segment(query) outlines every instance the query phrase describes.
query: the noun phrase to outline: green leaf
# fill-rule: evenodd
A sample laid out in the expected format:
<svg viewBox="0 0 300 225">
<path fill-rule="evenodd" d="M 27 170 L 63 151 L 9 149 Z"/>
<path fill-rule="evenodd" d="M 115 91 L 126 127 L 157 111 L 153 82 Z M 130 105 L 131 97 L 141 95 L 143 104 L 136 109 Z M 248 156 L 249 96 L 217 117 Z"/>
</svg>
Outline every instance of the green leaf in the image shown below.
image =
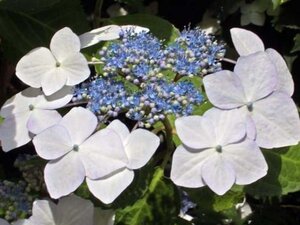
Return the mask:
<svg viewBox="0 0 300 225">
<path fill-rule="evenodd" d="M 296 53 L 294 52 L 300 51 L 300 33 L 298 33 L 294 38 L 294 45 L 292 51 L 291 49 L 291 53 Z"/>
<path fill-rule="evenodd" d="M 177 220 L 177 216 L 179 212 L 179 206 L 178 195 L 176 191 L 176 188 L 171 181 L 164 179 L 163 174 L 163 170 L 160 168 L 156 168 L 155 173 L 154 173 L 148 189 L 144 196 L 133 204 L 126 207 L 122 209 L 117 210 L 116 215 L 116 225 L 134 225 L 149 224 L 153 225 L 168 224 L 173 224 Z"/>
<path fill-rule="evenodd" d="M 209 101 L 205 101 L 205 102 L 198 106 L 195 106 L 194 108 L 193 115 L 202 115 L 208 110 L 212 108 L 213 106 Z"/>
<path fill-rule="evenodd" d="M 285 3 L 284 6 L 280 7 L 279 13 L 278 16 L 274 17 L 273 22 L 275 26 L 275 28 L 281 32 L 282 30 L 282 28 L 286 28 L 298 30 L 300 29 L 300 21 L 299 19 L 300 9 L 298 6 L 298 1 L 289 1 Z"/>
<path fill-rule="evenodd" d="M 270 150 L 263 150 L 263 152 L 269 167 L 268 174 L 264 177 L 258 181 L 253 184 L 249 185 L 245 187 L 245 191 L 250 194 L 256 197 L 268 197 L 285 195 L 289 193 L 299 191 L 300 189 L 300 144 L 287 148 L 278 149 Z"/>
<path fill-rule="evenodd" d="M 0 116 L 0 126 L 3 122 L 4 120 L 4 118 Z"/>
<path fill-rule="evenodd" d="M 1 3 L 1 7 L 4 8 L 4 7 L 8 9 L 14 9 L 15 11 L 19 11 L 31 13 L 36 13 L 47 8 L 51 7 L 56 4 L 59 3 L 60 0 L 25 0 L 27 1 L 21 0 L 2 0 L 4 1 L 0 1 Z"/>
<path fill-rule="evenodd" d="M 42 46 L 49 46 L 49 43 L 52 36 L 57 30 L 65 26 L 70 27 L 75 32 L 80 34 L 88 29 L 88 25 L 84 14 L 80 4 L 80 0 L 49 0 L 48 2 L 44 0 L 40 1 L 31 0 L 27 1 L 16 0 L 10 1 L 0 1 L 0 36 L 2 40 L 2 45 L 7 57 L 15 62 L 22 56 L 34 48 Z"/>
<path fill-rule="evenodd" d="M 242 202 L 244 195 L 244 194 L 241 187 L 239 186 L 235 186 L 225 194 L 221 196 L 218 195 L 211 191 L 208 187 L 204 187 L 199 189 L 185 189 L 185 190 L 191 198 L 192 202 L 196 203 L 199 207 L 204 209 L 207 210 L 212 210 L 215 212 L 221 212 L 227 209 L 229 209 L 233 207 L 238 203 Z"/>
<path fill-rule="evenodd" d="M 272 0 L 273 5 L 273 9 L 276 9 L 277 8 L 282 4 L 288 1 L 289 0 Z"/>
<path fill-rule="evenodd" d="M 158 38 L 164 40 L 165 44 L 169 43 L 175 39 L 179 36 L 179 32 L 177 28 L 175 28 L 172 24 L 165 20 L 155 16 L 144 14 L 134 14 L 132 15 L 117 17 L 105 20 L 104 22 L 106 25 L 110 24 L 125 25 L 129 24 L 133 25 L 137 25 L 149 28 L 151 33 L 155 35 Z"/>
</svg>

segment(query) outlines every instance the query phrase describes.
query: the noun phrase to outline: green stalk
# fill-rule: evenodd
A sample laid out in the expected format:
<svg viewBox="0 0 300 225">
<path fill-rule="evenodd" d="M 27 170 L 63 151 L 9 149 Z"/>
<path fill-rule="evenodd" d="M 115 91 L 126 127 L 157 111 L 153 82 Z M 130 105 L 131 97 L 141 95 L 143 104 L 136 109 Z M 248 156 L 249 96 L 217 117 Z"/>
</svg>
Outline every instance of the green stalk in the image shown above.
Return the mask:
<svg viewBox="0 0 300 225">
<path fill-rule="evenodd" d="M 166 153 L 164 157 L 164 159 L 161 166 L 162 168 L 163 169 L 164 169 L 168 162 L 173 151 L 174 147 L 172 137 L 172 129 L 173 129 L 170 122 L 167 117 L 162 121 L 162 122 L 165 128 L 166 134 Z"/>
<path fill-rule="evenodd" d="M 94 11 L 94 15 L 93 28 L 98 28 L 100 26 L 101 16 L 101 12 L 104 0 L 97 0 L 95 6 Z"/>
</svg>

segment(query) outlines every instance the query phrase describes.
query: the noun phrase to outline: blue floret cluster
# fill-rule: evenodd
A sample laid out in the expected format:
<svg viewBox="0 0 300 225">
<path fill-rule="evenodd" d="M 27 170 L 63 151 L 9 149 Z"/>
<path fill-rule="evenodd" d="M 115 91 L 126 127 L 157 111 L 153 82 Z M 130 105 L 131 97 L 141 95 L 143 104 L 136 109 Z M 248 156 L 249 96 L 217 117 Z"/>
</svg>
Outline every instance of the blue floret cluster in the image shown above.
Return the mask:
<svg viewBox="0 0 300 225">
<path fill-rule="evenodd" d="M 172 114 L 178 117 L 183 116 L 191 115 L 195 105 L 200 105 L 203 101 L 203 97 L 199 89 L 192 83 L 191 78 L 195 76 L 202 76 L 208 73 L 219 71 L 221 68 L 220 59 L 225 55 L 224 45 L 220 44 L 213 40 L 213 38 L 197 28 L 195 29 L 185 29 L 178 38 L 173 41 L 170 45 L 166 46 L 158 39 L 151 34 L 145 32 L 135 33 L 129 30 L 122 32 L 120 39 L 111 43 L 99 51 L 100 59 L 102 63 L 101 69 L 101 73 L 88 82 L 82 84 L 76 89 L 73 100 L 75 102 L 82 101 L 87 103 L 87 108 L 97 115 L 100 121 L 104 120 L 109 117 L 117 117 L 121 112 L 128 118 L 137 121 L 140 127 L 150 127 L 156 122 L 163 120 L 167 115 Z"/>
<path fill-rule="evenodd" d="M 11 221 L 15 220 L 19 218 L 24 218 L 29 215 L 31 214 L 31 210 L 32 206 L 33 198 L 29 195 L 26 182 L 22 181 L 20 181 L 16 183 L 9 181 L 3 180 L 5 181 L 0 181 L 0 218 L 4 218 L 9 221 Z"/>
</svg>

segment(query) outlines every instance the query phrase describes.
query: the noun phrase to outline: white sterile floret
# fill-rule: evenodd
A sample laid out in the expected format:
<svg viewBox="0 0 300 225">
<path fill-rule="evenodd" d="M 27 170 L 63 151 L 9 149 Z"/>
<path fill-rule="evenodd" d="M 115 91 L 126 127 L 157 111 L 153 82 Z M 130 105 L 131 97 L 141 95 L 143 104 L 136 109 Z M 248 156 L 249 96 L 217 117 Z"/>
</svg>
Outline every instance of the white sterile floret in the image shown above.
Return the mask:
<svg viewBox="0 0 300 225">
<path fill-rule="evenodd" d="M 252 183 L 266 175 L 267 171 L 267 164 L 260 150 L 254 141 L 246 137 L 246 125 L 243 118 L 237 110 L 224 111 L 214 108 L 208 111 L 202 116 L 191 116 L 178 118 L 175 122 L 177 133 L 183 144 L 177 147 L 173 156 L 171 171 L 171 179 L 176 185 L 192 188 L 202 187 L 206 185 L 216 193 L 222 195 L 230 189 L 233 184 L 245 185 Z"/>
<path fill-rule="evenodd" d="M 243 56 L 239 58 L 233 72 L 225 70 L 206 76 L 203 80 L 208 98 L 213 105 L 221 109 L 227 110 L 238 108 L 239 113 L 243 114 L 248 123 L 248 136 L 256 140 L 257 144 L 261 147 L 266 148 L 272 148 L 293 145 L 297 144 L 300 139 L 300 121 L 296 106 L 290 96 L 285 92 L 277 90 L 278 78 L 276 69 L 268 56 L 263 52 L 258 52 L 247 56 Z M 256 129 L 253 130 L 249 124 L 254 124 Z"/>
<path fill-rule="evenodd" d="M 128 160 L 123 145 L 119 136 L 116 132 L 111 129 L 103 129 L 93 134 L 97 126 L 97 117 L 90 111 L 81 107 L 74 107 L 63 117 L 59 123 L 45 130 L 36 136 L 33 141 L 37 154 L 41 157 L 50 161 L 46 166 L 44 172 L 45 182 L 49 193 L 51 197 L 56 199 L 69 194 L 77 189 L 86 177 L 93 179 L 109 175 L 112 172 L 126 167 Z"/>
<path fill-rule="evenodd" d="M 27 221 L 26 225 L 113 225 L 114 215 L 113 211 L 109 210 L 101 210 L 94 207 L 91 201 L 83 199 L 75 195 L 70 195 L 70 196 L 62 198 L 58 201 L 58 204 L 54 204 L 54 203 L 48 200 L 36 200 L 33 204 L 32 215 Z"/>
<path fill-rule="evenodd" d="M 282 56 L 275 50 L 271 48 L 265 50 L 264 44 L 260 38 L 254 33 L 250 31 L 244 29 L 238 28 L 232 28 L 230 31 L 232 40 L 235 48 L 240 56 L 246 56 L 258 52 L 265 52 L 275 67 L 276 71 L 277 80 L 276 90 L 284 92 L 291 96 L 294 91 L 294 84 L 291 73 L 290 73 L 288 68 Z"/>
<path fill-rule="evenodd" d="M 117 39 L 121 36 L 119 34 L 121 31 L 121 27 L 116 25 L 109 25 L 107 26 L 101 27 L 90 31 L 80 35 L 79 38 L 80 38 L 81 48 L 85 48 L 96 44 L 102 41 L 105 41 Z"/>
<path fill-rule="evenodd" d="M 29 225 L 27 221 L 25 220 L 19 220 L 14 222 L 10 223 L 13 225 Z M 0 225 L 11 225 L 5 220 L 0 218 Z"/>
<path fill-rule="evenodd" d="M 124 30 L 129 30 L 134 33 L 146 32 L 150 32 L 148 28 L 132 25 L 125 25 L 121 26 L 113 25 L 110 25 L 102 27 L 95 29 L 94 29 L 79 36 L 81 45 L 81 48 L 85 48 L 96 44 L 102 41 L 107 41 L 116 39 L 120 38 L 120 33 Z"/>
<path fill-rule="evenodd" d="M 12 97 L 5 102 L 0 111 L 0 116 L 4 118 L 4 122 L 0 126 L 0 138 L 3 150 L 7 152 L 13 149 L 21 146 L 27 143 L 31 140 L 31 133 L 36 134 L 49 127 L 57 123 L 61 118 L 60 114 L 54 110 L 67 104 L 71 99 L 73 95 L 72 87 L 65 87 L 51 96 L 45 96 L 41 90 L 36 88 L 28 88 Z"/>
<path fill-rule="evenodd" d="M 113 171 L 112 173 L 106 176 L 102 177 L 98 179 L 87 179 L 87 184 L 92 194 L 106 204 L 113 202 L 130 184 L 133 180 L 134 176 L 133 170 L 143 167 L 150 159 L 156 150 L 159 145 L 159 138 L 155 135 L 149 131 L 142 129 L 137 129 L 130 133 L 127 127 L 123 123 L 118 120 L 114 120 L 106 129 L 115 131 L 119 136 L 122 141 L 124 148 L 126 156 L 127 154 L 128 161 L 125 166 L 121 169 Z M 107 163 L 114 163 L 111 161 Z"/>
<path fill-rule="evenodd" d="M 36 48 L 20 59 L 16 67 L 16 74 L 18 78 L 28 85 L 35 88 L 43 87 L 42 88 L 45 95 L 50 95 L 56 92 L 65 86 L 73 86 L 87 79 L 91 73 L 86 59 L 83 54 L 80 53 L 80 41 L 78 36 L 72 32 L 70 28 L 65 27 L 55 33 L 51 40 L 50 49 L 44 47 Z"/>
</svg>

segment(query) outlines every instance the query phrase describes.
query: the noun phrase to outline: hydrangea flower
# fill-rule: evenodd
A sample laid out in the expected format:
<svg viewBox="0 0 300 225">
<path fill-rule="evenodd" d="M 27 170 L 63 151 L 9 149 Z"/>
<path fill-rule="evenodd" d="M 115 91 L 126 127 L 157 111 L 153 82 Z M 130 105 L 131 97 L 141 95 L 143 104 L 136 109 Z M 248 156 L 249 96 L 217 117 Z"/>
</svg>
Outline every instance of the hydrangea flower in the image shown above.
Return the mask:
<svg viewBox="0 0 300 225">
<path fill-rule="evenodd" d="M 125 30 L 129 30 L 132 32 L 137 33 L 135 34 L 142 32 L 149 32 L 148 28 L 132 25 L 125 25 L 121 26 L 113 25 L 109 25 L 107 26 L 101 27 L 90 31 L 80 35 L 79 37 L 81 44 L 81 48 L 85 48 L 96 44 L 102 41 L 107 41 L 116 39 L 120 38 L 120 34 Z"/>
<path fill-rule="evenodd" d="M 257 144 L 261 147 L 266 148 L 270 148 L 279 147 L 297 144 L 300 139 L 300 122 L 298 112 L 295 104 L 288 94 L 277 90 L 278 80 L 277 71 L 273 63 L 265 52 L 258 52 L 247 56 L 243 56 L 239 58 L 234 68 L 234 72 L 225 70 L 206 76 L 203 80 L 208 98 L 213 105 L 221 109 L 227 110 L 239 108 L 238 110 L 248 121 L 249 128 L 248 135 L 256 139 Z M 251 123 L 254 123 L 256 130 L 251 129 Z"/>
<path fill-rule="evenodd" d="M 160 62 L 163 56 L 162 47 L 162 42 L 152 35 L 144 31 L 139 33 L 136 33 L 129 29 L 122 32 L 120 41 L 114 42 L 107 47 L 102 48 L 102 49 L 99 53 L 104 64 L 103 71 L 104 71 L 103 75 L 108 76 L 121 75 L 129 81 L 135 84 L 140 86 L 144 83 L 151 80 L 155 81 L 157 77 L 161 75 L 160 72 Z"/>
<path fill-rule="evenodd" d="M 109 25 L 107 26 L 101 27 L 90 31 L 80 35 L 79 37 L 81 45 L 81 48 L 85 48 L 96 44 L 102 41 L 105 41 L 117 39 L 121 36 L 119 34 L 121 31 L 121 27 L 116 25 Z"/>
<path fill-rule="evenodd" d="M 142 90 L 137 92 L 128 98 L 129 109 L 126 115 L 130 119 L 138 121 L 140 126 L 151 127 L 155 123 L 164 119 L 167 114 L 173 114 L 177 117 L 191 115 L 193 111 L 193 107 L 202 103 L 203 99 L 202 95 L 195 87 L 191 82 L 184 81 L 180 81 L 175 83 L 170 83 L 162 79 L 160 79 L 155 82 L 147 84 Z"/>
<path fill-rule="evenodd" d="M 251 23 L 256 25 L 259 26 L 263 26 L 265 22 L 266 17 L 265 12 L 267 9 L 269 5 L 269 2 L 265 1 L 255 1 L 250 3 L 242 2 L 241 5 L 241 25 L 244 26 L 245 26 Z"/>
<path fill-rule="evenodd" d="M 123 192 L 126 187 L 130 185 L 134 178 L 134 170 L 143 167 L 150 159 L 158 147 L 160 142 L 158 137 L 152 133 L 146 130 L 142 129 L 136 129 L 130 133 L 127 127 L 123 123 L 118 120 L 115 120 L 109 124 L 106 129 L 115 131 L 118 135 L 122 141 L 123 147 L 126 154 L 128 160 L 123 168 L 114 170 L 109 174 L 98 179 L 93 179 L 87 178 L 87 183 L 88 187 L 92 194 L 103 202 L 107 204 L 112 202 Z M 107 159 L 110 161 L 107 163 L 113 163 L 112 159 Z"/>
<path fill-rule="evenodd" d="M 216 193 L 221 196 L 230 189 L 234 183 L 241 185 L 251 184 L 267 174 L 267 165 L 262 153 L 254 141 L 246 137 L 246 125 L 243 118 L 237 110 L 225 111 L 214 108 L 208 111 L 202 116 L 191 116 L 179 118 L 175 121 L 175 125 L 177 133 L 183 144 L 177 147 L 173 156 L 171 172 L 171 179 L 176 185 L 192 188 L 198 188 L 206 185 Z"/>
<path fill-rule="evenodd" d="M 90 225 L 113 225 L 114 219 L 114 215 L 113 211 L 109 210 L 100 210 L 94 207 L 92 203 L 88 200 L 83 199 L 74 195 L 70 195 L 70 196 L 62 198 L 58 201 L 58 204 L 54 204 L 54 203 L 48 200 L 36 200 L 33 204 L 32 213 L 34 214 L 26 221 L 26 225 Z"/>
<path fill-rule="evenodd" d="M 207 34 L 199 28 L 194 29 L 186 29 L 182 31 L 179 37 L 175 39 L 174 43 L 167 47 L 164 52 L 165 58 L 165 66 L 171 69 L 177 74 L 181 76 L 189 76 L 204 75 L 208 73 L 212 73 L 220 70 L 221 66 L 220 59 L 224 57 L 225 52 L 224 45 L 219 43 L 213 39 L 213 36 Z"/>
<path fill-rule="evenodd" d="M 9 221 L 14 221 L 21 217 L 25 217 L 31 214 L 31 207 L 33 200 L 27 185 L 23 180 L 21 180 L 17 183 L 5 180 L 4 181 L 0 181 L 0 216 L 4 216 L 2 217 Z"/>
<path fill-rule="evenodd" d="M 50 49 L 43 47 L 37 48 L 31 51 L 26 55 L 21 58 L 16 67 L 16 74 L 18 78 L 28 85 L 35 88 L 42 88 L 46 96 L 51 95 L 65 86 L 73 86 L 83 81 L 89 77 L 90 71 L 87 61 L 84 56 L 80 52 L 80 41 L 77 35 L 72 32 L 70 28 L 65 27 L 55 33 L 51 40 Z"/>
<path fill-rule="evenodd" d="M 146 83 L 143 88 L 131 94 L 126 88 L 123 82 L 108 78 L 97 78 L 89 83 L 85 83 L 76 89 L 74 96 L 73 101 L 80 101 L 87 98 L 88 102 L 87 107 L 101 119 L 107 116 L 113 117 L 117 117 L 120 112 L 126 112 L 126 117 L 139 122 L 139 127 L 150 127 L 156 122 L 164 119 L 166 114 L 173 114 L 177 116 L 188 115 L 192 114 L 194 106 L 201 104 L 203 100 L 203 96 L 191 82 L 181 81 L 174 83 L 159 79 L 155 82 Z"/>
<path fill-rule="evenodd" d="M 291 73 L 290 73 L 288 68 L 284 60 L 280 54 L 275 50 L 271 48 L 265 50 L 264 44 L 260 38 L 254 33 L 250 31 L 244 29 L 238 28 L 232 28 L 230 31 L 232 40 L 235 47 L 240 56 L 246 56 L 258 52 L 265 52 L 270 59 L 273 63 L 275 67 L 278 81 L 277 80 L 276 90 L 284 92 L 291 96 L 294 91 L 294 84 Z"/>
<path fill-rule="evenodd" d="M 54 110 L 67 104 L 72 98 L 73 91 L 70 87 L 66 87 L 50 96 L 45 96 L 40 89 L 34 88 L 28 88 L 9 99 L 5 102 L 0 111 L 1 117 L 5 118 L 4 122 L 0 126 L 0 138 L 3 150 L 7 152 L 13 149 L 21 146 L 27 143 L 31 140 L 32 136 L 30 133 L 36 134 L 58 122 L 61 117 L 59 113 Z"/>
<path fill-rule="evenodd" d="M 124 83 L 120 81 L 116 81 L 113 79 L 108 79 L 98 78 L 90 82 L 81 84 L 75 91 L 73 101 L 75 102 L 79 102 L 83 100 L 88 100 L 87 108 L 99 117 L 100 121 L 106 116 L 117 117 L 128 105 L 128 94 L 126 89 Z"/>
<path fill-rule="evenodd" d="M 26 221 L 24 220 L 19 220 L 17 221 L 12 223 L 12 225 L 27 225 Z M 5 220 L 0 218 L 0 225 L 11 225 Z"/>
<path fill-rule="evenodd" d="M 97 126 L 97 117 L 90 111 L 81 107 L 74 107 L 55 125 L 45 130 L 33 138 L 33 141 L 37 154 L 44 159 L 50 160 L 45 167 L 44 174 L 45 182 L 49 193 L 51 197 L 56 199 L 69 194 L 77 189 L 83 181 L 86 176 L 92 179 L 96 179 L 107 175 L 116 170 L 123 168 L 127 165 L 127 157 L 124 151 L 122 143 L 118 134 L 110 129 L 103 129 L 93 134 Z"/>
</svg>

